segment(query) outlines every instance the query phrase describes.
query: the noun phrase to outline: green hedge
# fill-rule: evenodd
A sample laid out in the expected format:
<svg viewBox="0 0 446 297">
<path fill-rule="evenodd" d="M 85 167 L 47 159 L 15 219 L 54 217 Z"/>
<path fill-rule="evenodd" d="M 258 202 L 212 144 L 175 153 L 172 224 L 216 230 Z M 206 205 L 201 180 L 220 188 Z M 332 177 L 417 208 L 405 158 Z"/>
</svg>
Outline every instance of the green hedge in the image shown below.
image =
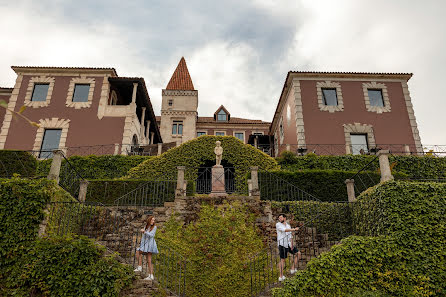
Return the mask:
<svg viewBox="0 0 446 297">
<path fill-rule="evenodd" d="M 273 297 L 293 297 L 324 296 L 329 297 L 348 296 L 355 292 L 366 290 L 381 292 L 378 296 L 432 296 L 433 289 L 426 277 L 414 274 L 406 264 L 409 258 L 401 248 L 396 240 L 390 237 L 361 237 L 353 236 L 342 240 L 340 245 L 333 246 L 330 251 L 322 254 L 317 258 L 309 262 L 307 269 L 300 271 L 292 278 L 285 281 L 283 288 L 273 290 Z"/>
<path fill-rule="evenodd" d="M 306 227 L 315 227 L 318 234 L 329 234 L 328 240 L 339 240 L 352 234 L 352 206 L 348 203 L 321 202 L 313 201 L 295 201 L 277 202 L 273 201 L 271 205 L 274 213 L 287 213 L 293 215 L 292 220 L 295 222 L 304 222 Z"/>
<path fill-rule="evenodd" d="M 359 171 L 376 157 L 372 155 L 352 155 L 330 156 L 318 156 L 314 154 L 309 154 L 305 156 L 296 156 L 289 152 L 284 152 L 277 160 L 282 169 L 291 170 L 291 171 L 305 169 L 327 169 L 353 171 Z M 442 178 L 446 178 L 446 158 L 441 158 L 429 156 L 390 156 L 389 161 L 394 171 L 406 174 L 410 177 L 417 178 L 433 179 Z M 373 171 L 379 168 L 378 159 L 366 169 Z"/>
<path fill-rule="evenodd" d="M 93 155 L 89 156 L 74 156 L 67 158 L 75 168 L 80 170 L 83 177 L 87 179 L 106 179 L 119 178 L 126 175 L 130 169 L 151 158 L 150 156 L 134 156 L 112 155 L 108 155 L 98 156 Z M 38 161 L 37 171 L 39 175 L 46 176 L 48 175 L 51 165 L 51 160 Z M 62 166 L 66 162 L 62 161 Z"/>
<path fill-rule="evenodd" d="M 251 166 L 259 166 L 259 168 L 265 170 L 278 169 L 279 167 L 274 159 L 250 145 L 244 144 L 236 138 L 231 136 L 201 136 L 176 147 L 171 149 L 159 156 L 150 159 L 142 163 L 138 166 L 130 170 L 127 178 L 136 179 L 149 179 L 161 177 L 176 179 L 177 171 L 177 166 L 186 166 L 186 180 L 195 180 L 197 177 L 197 168 L 206 164 L 215 164 L 215 157 L 214 150 L 216 140 L 220 141 L 223 148 L 223 161 L 234 166 L 236 176 L 238 180 L 244 179 L 249 171 Z"/>
<path fill-rule="evenodd" d="M 144 186 L 144 194 L 148 203 L 151 202 L 159 202 L 160 206 L 164 201 L 173 201 L 176 187 L 176 181 L 162 181 L 160 182 L 144 180 L 124 180 L 102 179 L 98 179 L 96 180 L 90 180 L 87 189 L 87 193 L 86 202 L 94 202 L 101 203 L 105 205 L 113 205 L 117 199 L 125 195 L 141 186 Z M 139 198 L 141 195 L 137 195 Z"/>
<path fill-rule="evenodd" d="M 347 191 L 345 180 L 350 178 L 357 173 L 353 171 L 331 170 L 305 170 L 293 171 L 281 170 L 279 171 L 259 172 L 259 183 L 261 198 L 265 200 L 285 201 L 293 199 L 289 196 L 295 193 L 294 197 L 299 197 L 296 187 L 308 193 L 322 201 L 348 201 Z M 380 174 L 377 172 L 363 171 L 355 177 L 355 183 L 358 189 L 364 190 L 369 187 L 376 185 L 380 182 Z M 399 173 L 394 173 L 395 179 L 403 179 L 407 175 Z"/>
<path fill-rule="evenodd" d="M 187 261 L 186 296 L 250 296 L 250 272 L 246 264 L 247 259 L 261 251 L 263 245 L 261 238 L 253 227 L 254 217 L 244 207 L 237 203 L 223 205 L 219 208 L 207 205 L 202 206 L 197 220 L 192 224 L 188 224 L 183 227 L 174 217 L 165 223 L 163 232 L 157 233 L 159 241 L 183 255 Z"/>
<path fill-rule="evenodd" d="M 132 282 L 133 275 L 132 268 L 121 264 L 113 257 L 104 257 L 105 248 L 97 246 L 90 240 L 85 237 L 66 238 L 62 237 L 52 237 L 54 238 L 39 239 L 33 243 L 23 256 L 16 264 L 6 279 L 9 295 L 21 296 L 117 296 L 121 290 Z"/>
<path fill-rule="evenodd" d="M 275 296 L 321 296 L 321 291 L 328 296 L 346 295 L 351 288 L 359 288 L 365 290 L 379 290 L 389 296 L 446 296 L 446 290 L 446 229 L 446 184 L 442 183 L 392 181 L 377 185 L 362 194 L 353 208 L 353 217 L 357 233 L 361 235 L 373 234 L 379 237 L 353 237 L 343 240 L 342 244 L 312 262 L 306 270 L 285 284 L 284 289 L 275 291 Z"/>
<path fill-rule="evenodd" d="M 15 174 L 19 174 L 24 177 L 31 177 L 35 176 L 36 172 L 37 164 L 36 158 L 28 152 L 15 150 L 0 150 L 0 177 L 7 178 L 11 177 Z"/>
</svg>

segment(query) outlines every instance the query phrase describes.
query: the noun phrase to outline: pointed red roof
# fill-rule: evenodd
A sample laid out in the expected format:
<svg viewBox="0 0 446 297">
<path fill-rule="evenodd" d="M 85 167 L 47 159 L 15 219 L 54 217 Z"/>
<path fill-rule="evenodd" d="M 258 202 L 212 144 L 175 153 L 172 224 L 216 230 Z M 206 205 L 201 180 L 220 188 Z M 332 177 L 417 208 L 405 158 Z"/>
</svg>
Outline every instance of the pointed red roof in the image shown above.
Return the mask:
<svg viewBox="0 0 446 297">
<path fill-rule="evenodd" d="M 168 90 L 195 90 L 185 61 L 184 57 L 182 57 L 166 88 Z"/>
</svg>

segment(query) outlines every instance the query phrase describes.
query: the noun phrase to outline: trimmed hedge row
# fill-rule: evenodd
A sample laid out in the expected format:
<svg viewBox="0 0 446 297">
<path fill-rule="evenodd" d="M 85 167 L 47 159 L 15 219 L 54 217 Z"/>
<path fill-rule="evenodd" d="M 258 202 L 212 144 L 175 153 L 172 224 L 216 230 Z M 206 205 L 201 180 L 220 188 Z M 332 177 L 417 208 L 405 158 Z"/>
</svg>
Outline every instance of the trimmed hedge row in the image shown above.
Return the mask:
<svg viewBox="0 0 446 297">
<path fill-rule="evenodd" d="M 446 232 L 446 184 L 440 183 L 391 181 L 377 185 L 362 194 L 353 209 L 353 217 L 358 234 L 365 235 L 371 234 L 379 237 L 350 237 L 342 241 L 340 246 L 336 246 L 329 252 L 310 262 L 308 268 L 286 283 L 283 289 L 274 291 L 274 296 L 337 296 L 348 295 L 353 287 L 365 290 L 378 290 L 389 296 L 446 296 L 446 290 Z"/>
<path fill-rule="evenodd" d="M 293 193 L 294 186 L 316 197 L 322 201 L 347 201 L 348 199 L 345 180 L 350 178 L 357 173 L 353 171 L 331 170 L 305 170 L 293 171 L 281 170 L 277 171 L 259 172 L 259 183 L 261 199 L 268 200 L 285 201 L 290 200 L 289 195 Z M 380 174 L 376 172 L 365 171 L 360 173 L 355 179 L 356 184 L 358 188 L 369 187 L 380 183 Z M 404 174 L 396 173 L 394 175 L 395 179 L 401 179 L 406 177 Z"/>
<path fill-rule="evenodd" d="M 204 165 L 210 164 L 215 165 L 215 155 L 214 150 L 216 141 L 220 141 L 223 148 L 223 153 L 222 160 L 230 165 L 234 166 L 237 179 L 244 179 L 249 171 L 251 166 L 259 166 L 260 169 L 266 170 L 279 169 L 277 162 L 272 158 L 259 150 L 250 145 L 244 144 L 236 138 L 231 136 L 206 136 L 198 137 L 168 151 L 159 156 L 150 159 L 142 163 L 129 171 L 127 178 L 132 179 L 150 179 L 157 178 L 162 176 L 167 178 L 176 179 L 177 171 L 178 166 L 186 166 L 185 180 L 195 180 L 197 177 L 197 168 Z"/>
<path fill-rule="evenodd" d="M 318 234 L 328 234 L 330 241 L 335 240 L 339 240 L 352 234 L 352 206 L 348 203 L 321 202 L 311 201 L 293 201 L 277 202 L 273 201 L 271 205 L 275 213 L 284 213 L 293 214 L 293 222 L 304 222 L 306 227 L 315 227 Z"/>
<path fill-rule="evenodd" d="M 80 170 L 83 177 L 87 179 L 106 179 L 119 178 L 125 176 L 130 169 L 153 157 L 150 156 L 136 156 L 110 155 L 96 156 L 93 155 L 89 156 L 74 156 L 67 158 L 76 169 Z M 37 173 L 43 176 L 47 176 L 51 166 L 51 160 L 38 161 Z M 62 166 L 66 163 L 63 159 Z"/>
<path fill-rule="evenodd" d="M 297 156 L 289 152 L 284 152 L 277 160 L 282 169 L 293 171 L 304 169 L 331 169 L 336 170 L 359 171 L 376 157 L 372 155 L 352 155 L 330 156 L 318 156 L 314 154 L 309 154 L 305 156 Z M 413 178 L 422 178 L 429 179 L 446 178 L 446 158 L 441 158 L 429 156 L 390 156 L 389 161 L 394 171 L 404 173 Z M 366 170 L 379 170 L 379 164 L 377 159 Z"/>
<path fill-rule="evenodd" d="M 5 178 L 10 178 L 15 174 L 19 174 L 24 177 L 33 177 L 36 173 L 37 163 L 36 159 L 33 155 L 28 152 L 16 150 L 0 150 L 0 177 Z"/>
</svg>

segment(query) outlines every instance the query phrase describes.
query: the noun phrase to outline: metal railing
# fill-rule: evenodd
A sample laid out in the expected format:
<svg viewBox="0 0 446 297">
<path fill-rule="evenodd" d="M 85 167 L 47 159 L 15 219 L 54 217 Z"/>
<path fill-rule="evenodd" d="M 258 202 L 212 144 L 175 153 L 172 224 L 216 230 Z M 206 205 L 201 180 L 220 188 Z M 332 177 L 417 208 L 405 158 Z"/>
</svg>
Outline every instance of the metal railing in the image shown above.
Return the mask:
<svg viewBox="0 0 446 297">
<path fill-rule="evenodd" d="M 62 152 L 63 158 L 65 162 L 62 162 L 60 170 L 59 179 L 59 184 L 62 188 L 68 192 L 76 199 L 78 199 L 79 192 L 80 186 L 81 181 L 86 181 L 82 176 L 80 169 L 75 167 L 66 157 Z"/>
<path fill-rule="evenodd" d="M 301 189 L 294 184 L 276 175 L 272 172 L 266 171 L 259 171 L 258 176 L 260 195 L 261 200 L 280 201 L 320 201 L 320 199 L 309 193 Z"/>
<path fill-rule="evenodd" d="M 176 180 L 155 180 L 151 181 L 147 181 L 135 189 L 120 197 L 116 199 L 112 204 L 116 206 L 149 207 L 153 207 L 162 206 L 166 202 L 173 202 L 175 198 L 175 193 L 177 182 Z"/>
<path fill-rule="evenodd" d="M 52 202 L 48 208 L 47 227 L 46 231 L 48 235 L 56 235 L 60 236 L 70 234 L 84 235 L 94 240 L 105 247 L 112 252 L 118 252 L 118 261 L 130 265 L 135 269 L 138 265 L 138 261 L 136 252 L 141 243 L 143 233 L 140 231 L 144 223 L 138 224 L 133 221 L 139 217 L 134 211 L 127 208 L 113 207 L 105 207 L 99 204 L 91 205 L 82 204 L 77 202 Z M 186 296 L 189 261 L 182 256 L 182 255 L 165 244 L 161 240 L 157 240 L 159 254 L 153 254 L 152 260 L 155 279 L 159 286 L 170 291 L 170 293 L 176 296 Z M 148 270 L 146 259 L 143 257 L 142 273 L 146 274 Z"/>
<path fill-rule="evenodd" d="M 194 184 L 195 186 L 195 193 L 202 194 L 207 194 L 211 193 L 212 189 L 212 183 L 214 178 L 214 182 L 219 183 L 217 182 L 223 183 L 224 181 L 224 186 L 226 193 L 230 194 L 234 193 L 238 193 L 242 192 L 241 181 L 237 181 L 236 176 L 235 167 L 225 167 L 222 173 L 212 177 L 212 167 L 201 167 L 196 169 L 197 173 L 197 177 Z"/>
</svg>

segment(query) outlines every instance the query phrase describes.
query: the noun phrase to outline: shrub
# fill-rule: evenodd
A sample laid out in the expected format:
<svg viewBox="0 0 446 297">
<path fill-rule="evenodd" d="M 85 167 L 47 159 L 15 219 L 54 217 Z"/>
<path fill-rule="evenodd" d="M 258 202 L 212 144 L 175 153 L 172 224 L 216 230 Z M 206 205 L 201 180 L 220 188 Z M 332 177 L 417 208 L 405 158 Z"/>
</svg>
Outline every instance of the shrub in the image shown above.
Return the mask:
<svg viewBox="0 0 446 297">
<path fill-rule="evenodd" d="M 309 262 L 306 270 L 300 271 L 293 278 L 286 281 L 283 288 L 273 290 L 273 296 L 287 297 L 296 296 L 347 296 L 358 290 L 377 291 L 382 292 L 387 296 L 429 296 L 433 293 L 426 277 L 416 275 L 406 266 L 407 256 L 402 250 L 397 241 L 389 237 L 361 237 L 353 236 L 342 240 L 340 245 L 333 246 L 330 252 L 324 253 L 319 257 Z"/>
<path fill-rule="evenodd" d="M 131 283 L 133 274 L 130 266 L 126 266 L 119 263 L 112 257 L 103 257 L 105 249 L 95 245 L 92 241 L 84 237 L 69 238 L 65 237 L 55 237 L 36 240 L 14 267 L 7 279 L 7 284 L 10 294 L 26 296 L 40 295 L 47 296 L 117 296 L 120 291 Z"/>
<path fill-rule="evenodd" d="M 207 164 L 215 164 L 215 157 L 214 150 L 216 140 L 221 141 L 221 145 L 224 149 L 222 159 L 230 165 L 234 166 L 236 175 L 239 180 L 245 177 L 250 170 L 250 166 L 259 166 L 260 169 L 278 169 L 279 167 L 274 159 L 250 145 L 243 144 L 240 140 L 231 136 L 201 136 L 201 137 L 191 140 L 178 147 L 173 148 L 159 156 L 150 159 L 142 163 L 129 171 L 127 178 L 148 179 L 156 178 L 161 176 L 176 179 L 177 171 L 177 166 L 186 166 L 186 180 L 195 180 L 197 177 L 197 168 Z"/>
<path fill-rule="evenodd" d="M 244 266 L 249 256 L 258 253 L 263 245 L 261 239 L 253 228 L 254 219 L 240 204 L 235 203 L 225 205 L 221 208 L 205 205 L 201 207 L 198 220 L 194 223 L 189 224 L 182 228 L 173 216 L 164 226 L 164 231 L 157 235 L 164 244 L 180 252 L 188 261 L 187 272 L 187 283 L 186 296 L 248 296 L 250 292 L 250 275 L 248 268 Z"/>
<path fill-rule="evenodd" d="M 2 233 L 0 237 L 0 256 L 2 260 L 0 263 L 0 274 L 3 278 L 5 274 L 5 270 L 21 253 L 24 247 L 25 247 L 36 238 L 39 226 L 44 217 L 44 209 L 54 191 L 55 183 L 45 179 L 31 180 L 16 178 L 11 179 L 0 179 L 0 229 Z"/>
<path fill-rule="evenodd" d="M 75 168 L 80 170 L 82 175 L 86 179 L 108 179 L 119 178 L 126 175 L 130 169 L 151 158 L 150 156 L 136 156 L 110 155 L 96 156 L 93 155 L 89 156 L 74 156 L 67 158 Z M 46 176 L 48 175 L 51 165 L 51 160 L 45 160 L 43 161 L 39 161 L 37 171 L 39 175 Z M 63 159 L 62 166 L 66 163 Z"/>
<path fill-rule="evenodd" d="M 392 181 L 380 184 L 369 189 L 361 195 L 353 208 L 353 217 L 358 234 L 363 235 L 373 234 L 379 237 L 350 237 L 342 241 L 340 246 L 336 246 L 329 252 L 309 263 L 308 269 L 298 274 L 296 278 L 286 282 L 283 290 L 277 290 L 274 296 L 337 296 L 350 294 L 349 288 L 371 291 L 377 290 L 390 296 L 446 296 L 446 273 L 444 269 L 446 265 L 446 225 L 444 217 L 446 210 L 446 184 L 439 183 Z"/>
<path fill-rule="evenodd" d="M 6 178 L 10 178 L 15 174 L 19 174 L 25 177 L 31 177 L 35 176 L 36 172 L 37 162 L 33 155 L 28 152 L 15 150 L 0 150 L 0 177 Z"/>
<path fill-rule="evenodd" d="M 297 156 L 287 153 L 276 159 L 282 168 L 292 171 L 304 169 L 327 169 L 353 171 L 359 171 L 376 157 L 372 155 L 352 155 L 330 156 L 317 156 L 313 154 L 309 154 L 305 156 Z M 429 156 L 398 156 L 389 156 L 389 161 L 392 166 L 394 171 L 406 174 L 410 177 L 417 178 L 434 179 L 446 177 L 446 158 L 440 158 Z M 378 158 L 372 162 L 367 169 L 373 171 L 379 169 Z"/>
<path fill-rule="evenodd" d="M 347 203 L 320 202 L 314 201 L 293 201 L 277 202 L 273 201 L 271 207 L 275 209 L 275 213 L 281 213 L 283 212 L 291 214 L 293 216 L 292 220 L 296 222 L 304 222 L 306 227 L 315 227 L 319 234 L 329 234 L 329 240 L 338 240 L 343 238 L 352 234 L 352 223 L 351 206 Z"/>
</svg>

